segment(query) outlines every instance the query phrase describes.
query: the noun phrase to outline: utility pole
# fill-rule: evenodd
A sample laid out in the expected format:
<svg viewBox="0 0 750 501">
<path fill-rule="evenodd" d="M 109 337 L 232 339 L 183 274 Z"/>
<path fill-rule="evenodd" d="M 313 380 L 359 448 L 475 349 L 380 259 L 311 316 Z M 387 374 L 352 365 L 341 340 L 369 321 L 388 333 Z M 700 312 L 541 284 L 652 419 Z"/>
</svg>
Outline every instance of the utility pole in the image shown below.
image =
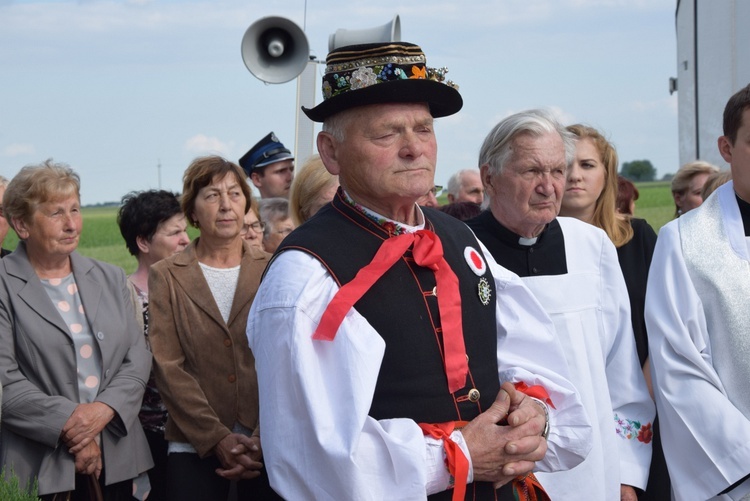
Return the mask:
<svg viewBox="0 0 750 501">
<path fill-rule="evenodd" d="M 161 180 L 161 166 L 160 159 L 158 159 L 157 167 L 158 183 L 158 189 L 162 190 L 161 189 L 162 187 Z"/>
</svg>

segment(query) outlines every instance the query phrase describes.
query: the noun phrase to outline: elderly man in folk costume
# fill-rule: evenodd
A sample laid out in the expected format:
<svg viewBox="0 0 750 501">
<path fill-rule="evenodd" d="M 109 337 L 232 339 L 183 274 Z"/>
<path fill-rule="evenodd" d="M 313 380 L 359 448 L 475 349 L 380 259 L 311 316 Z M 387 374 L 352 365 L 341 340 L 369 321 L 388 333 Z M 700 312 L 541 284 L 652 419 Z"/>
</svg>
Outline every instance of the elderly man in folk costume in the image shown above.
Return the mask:
<svg viewBox="0 0 750 501">
<path fill-rule="evenodd" d="M 747 389 L 750 378 L 750 346 L 750 84 L 729 99 L 723 114 L 723 134 L 718 141 L 720 154 L 730 164 L 733 180 L 718 188 L 702 205 L 663 227 L 659 234 L 648 279 L 645 316 L 648 330 L 652 375 L 664 450 L 675 496 L 681 500 L 730 499 L 750 499 L 750 394 Z"/>
<path fill-rule="evenodd" d="M 591 438 L 590 423 L 573 386 L 567 380 L 568 368 L 550 320 L 517 276 L 498 266 L 464 224 L 438 211 L 416 206 L 416 201 L 434 185 L 436 146 L 433 119 L 458 112 L 463 102 L 455 87 L 442 82 L 444 71 L 429 70 L 422 50 L 414 44 L 398 42 L 342 47 L 329 53 L 323 82 L 324 102 L 304 113 L 324 125 L 317 146 L 328 171 L 339 176 L 341 186 L 333 201 L 284 240 L 268 269 L 250 312 L 247 331 L 259 379 L 264 457 L 273 488 L 286 499 L 492 499 L 544 495 L 531 470 L 549 471 L 574 467 L 587 455 Z"/>
</svg>

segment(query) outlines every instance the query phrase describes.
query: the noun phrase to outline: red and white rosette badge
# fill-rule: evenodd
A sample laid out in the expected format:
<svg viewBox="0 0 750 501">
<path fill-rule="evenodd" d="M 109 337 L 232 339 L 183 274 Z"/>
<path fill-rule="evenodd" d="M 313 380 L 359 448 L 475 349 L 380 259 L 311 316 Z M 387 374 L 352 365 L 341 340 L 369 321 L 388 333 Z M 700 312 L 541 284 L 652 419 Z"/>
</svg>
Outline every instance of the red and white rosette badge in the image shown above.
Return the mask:
<svg viewBox="0 0 750 501">
<path fill-rule="evenodd" d="M 475 248 L 471 247 L 466 247 L 464 253 L 466 261 L 470 268 L 476 275 L 481 277 L 485 274 L 487 270 L 487 266 L 485 261 L 482 255 Z"/>
<path fill-rule="evenodd" d="M 491 296 L 491 288 L 489 282 L 484 276 L 487 270 L 487 265 L 485 260 L 479 251 L 472 247 L 466 247 L 464 253 L 465 260 L 470 268 L 480 279 L 477 287 L 478 296 L 482 304 L 486 306 L 490 304 Z"/>
</svg>

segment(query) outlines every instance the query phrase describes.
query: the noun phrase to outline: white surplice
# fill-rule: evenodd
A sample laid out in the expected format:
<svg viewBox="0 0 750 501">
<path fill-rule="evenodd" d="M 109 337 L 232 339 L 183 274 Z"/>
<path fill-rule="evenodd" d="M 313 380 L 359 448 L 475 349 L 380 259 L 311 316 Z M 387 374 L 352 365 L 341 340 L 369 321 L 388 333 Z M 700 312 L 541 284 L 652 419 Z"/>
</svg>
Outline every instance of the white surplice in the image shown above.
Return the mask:
<svg viewBox="0 0 750 501">
<path fill-rule="evenodd" d="M 536 475 L 553 500 L 585 499 L 600 500 L 620 500 L 620 484 L 646 489 L 651 457 L 651 427 L 655 412 L 638 360 L 631 323 L 629 297 L 614 247 L 604 231 L 573 218 L 558 217 L 564 238 L 568 274 L 524 277 L 523 281 L 535 295 L 553 321 L 571 371 L 571 380 L 577 389 L 592 421 L 594 436 L 598 437 L 585 461 L 570 471 Z"/>
<path fill-rule="evenodd" d="M 260 397 L 260 417 L 264 460 L 273 488 L 286 499 L 347 500 L 401 499 L 418 500 L 448 487 L 440 442 L 423 436 L 423 432 L 413 420 L 403 418 L 376 420 L 368 416 L 386 343 L 354 308 L 347 314 L 333 341 L 315 341 L 311 338 L 326 307 L 339 288 L 321 263 L 306 253 L 290 249 L 275 258 L 260 286 L 249 315 L 247 334 L 255 359 Z M 547 472 L 571 467 L 581 462 L 590 449 L 591 425 L 573 386 L 567 379 L 568 369 L 552 325 L 542 308 L 517 276 L 497 265 L 490 256 L 486 260 L 494 277 L 497 291 L 497 355 L 500 381 L 525 382 L 529 385 L 540 384 L 547 390 L 556 408 L 550 410 L 551 429 L 546 457 L 537 467 Z M 409 312 L 383 312 L 396 315 Z"/>
<path fill-rule="evenodd" d="M 680 241 L 690 235 L 680 235 L 679 219 L 663 227 L 659 234 L 649 275 L 646 300 L 646 315 L 653 379 L 664 451 L 675 496 L 678 500 L 741 499 L 750 492 L 750 481 L 746 481 L 728 494 L 717 495 L 750 473 L 750 416 L 745 415 L 729 400 L 725 386 L 715 368 L 715 359 L 711 349 L 711 336 L 733 334 L 729 332 L 709 331 L 706 311 L 688 271 Z M 710 199 L 719 204 L 721 217 L 731 249 L 739 259 L 740 267 L 732 272 L 748 274 L 750 263 L 750 240 L 745 235 L 732 181 L 715 190 Z M 745 297 L 742 314 L 750 315 L 750 298 Z"/>
</svg>

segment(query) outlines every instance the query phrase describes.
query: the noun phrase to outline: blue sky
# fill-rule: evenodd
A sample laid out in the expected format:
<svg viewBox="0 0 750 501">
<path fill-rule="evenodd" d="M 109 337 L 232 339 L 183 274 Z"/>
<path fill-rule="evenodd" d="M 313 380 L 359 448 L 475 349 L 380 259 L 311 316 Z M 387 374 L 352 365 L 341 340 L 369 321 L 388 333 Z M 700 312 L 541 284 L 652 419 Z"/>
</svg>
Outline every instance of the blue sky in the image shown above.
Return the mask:
<svg viewBox="0 0 750 501">
<path fill-rule="evenodd" d="M 507 0 L 463 2 L 439 0 L 405 2 L 385 0 L 375 3 L 355 0 L 241 0 L 191 1 L 173 0 L 47 0 L 0 0 L 0 173 L 11 178 L 20 167 L 50 158 L 70 164 L 81 176 L 83 204 L 118 200 L 128 191 L 160 187 L 180 191 L 182 173 L 195 156 L 216 152 L 235 161 L 272 129 L 287 146 L 293 147 L 296 112 L 296 83 L 265 85 L 246 70 L 240 54 L 240 42 L 247 27 L 262 16 L 285 16 L 305 28 L 312 54 L 324 60 L 329 36 L 338 29 L 363 29 L 383 24 L 400 15 L 403 39 L 423 46 L 430 66 L 448 66 L 448 77 L 459 85 L 465 104 L 460 114 L 436 121 L 439 149 L 436 182 L 443 185 L 454 171 L 475 166 L 479 147 L 490 128 L 508 114 L 532 107 L 550 108 L 566 123 L 582 122 L 602 129 L 618 148 L 621 161 L 650 159 L 661 175 L 678 169 L 677 96 L 668 94 L 668 78 L 676 75 L 675 0 Z"/>
</svg>

